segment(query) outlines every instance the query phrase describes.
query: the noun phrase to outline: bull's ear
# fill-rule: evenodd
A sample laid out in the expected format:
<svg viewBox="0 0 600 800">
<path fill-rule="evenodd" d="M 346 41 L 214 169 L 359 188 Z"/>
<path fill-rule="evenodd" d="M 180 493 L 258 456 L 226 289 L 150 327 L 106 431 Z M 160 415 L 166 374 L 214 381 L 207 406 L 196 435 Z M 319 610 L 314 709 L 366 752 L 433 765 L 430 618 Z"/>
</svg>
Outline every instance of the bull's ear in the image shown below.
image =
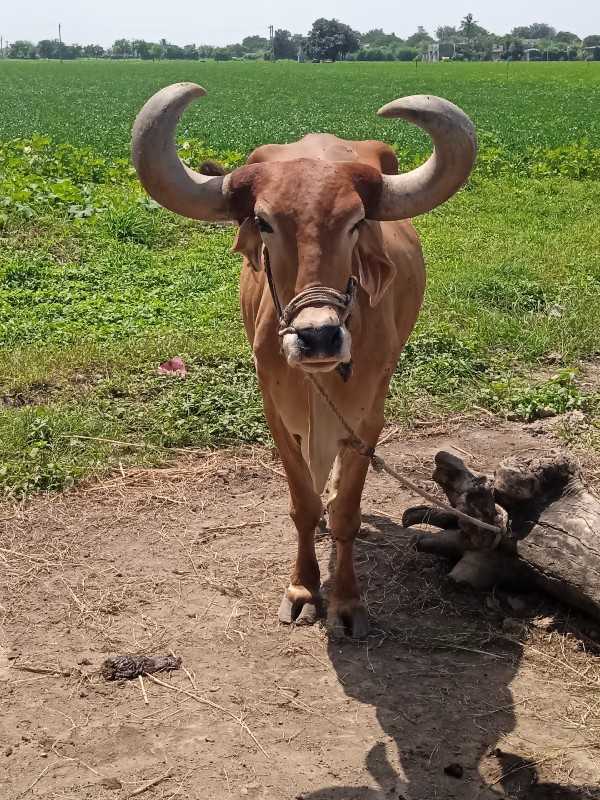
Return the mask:
<svg viewBox="0 0 600 800">
<path fill-rule="evenodd" d="M 375 231 L 367 220 L 360 227 L 359 237 L 354 252 L 354 256 L 358 264 L 359 280 L 362 287 L 370 296 L 370 303 L 372 307 L 377 305 L 396 275 L 396 267 L 389 257 L 383 244 L 379 231 Z"/>
<path fill-rule="evenodd" d="M 262 254 L 263 244 L 258 227 L 254 218 L 247 217 L 242 223 L 238 229 L 234 243 L 230 250 L 231 253 L 240 253 L 244 255 L 252 268 L 256 273 L 263 269 L 262 258 Z"/>
</svg>

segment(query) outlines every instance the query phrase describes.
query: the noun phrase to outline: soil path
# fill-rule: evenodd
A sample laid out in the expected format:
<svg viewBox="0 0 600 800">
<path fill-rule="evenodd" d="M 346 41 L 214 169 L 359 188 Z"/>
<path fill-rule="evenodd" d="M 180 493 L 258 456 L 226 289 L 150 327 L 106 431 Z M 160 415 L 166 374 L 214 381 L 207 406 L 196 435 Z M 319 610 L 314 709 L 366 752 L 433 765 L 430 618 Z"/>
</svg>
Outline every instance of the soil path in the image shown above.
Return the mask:
<svg viewBox="0 0 600 800">
<path fill-rule="evenodd" d="M 417 500 L 385 476 L 369 473 L 356 558 L 374 629 L 368 641 L 330 641 L 322 627 L 298 628 L 279 626 L 275 616 L 294 556 L 294 535 L 287 514 L 287 492 L 280 465 L 264 450 L 245 455 L 218 454 L 161 470 L 132 473 L 80 490 L 33 502 L 22 510 L 0 510 L 2 583 L 0 590 L 0 796 L 103 800 L 127 798 L 239 799 L 372 800 L 376 798 L 488 800 L 495 798 L 570 800 L 600 797 L 600 666 L 597 627 L 538 597 L 461 594 L 444 583 L 449 566 L 435 557 L 416 554 L 399 522 L 403 510 Z M 431 490 L 432 457 L 439 448 L 453 450 L 476 469 L 491 470 L 502 456 L 519 449 L 547 449 L 552 441 L 517 424 L 490 422 L 464 424 L 385 443 L 381 454 Z M 106 682 L 97 671 L 106 656 L 133 651 L 158 653 L 174 650 L 186 669 L 130 682 Z M 330 536 L 319 538 L 318 553 L 326 585 L 331 553 Z"/>
</svg>

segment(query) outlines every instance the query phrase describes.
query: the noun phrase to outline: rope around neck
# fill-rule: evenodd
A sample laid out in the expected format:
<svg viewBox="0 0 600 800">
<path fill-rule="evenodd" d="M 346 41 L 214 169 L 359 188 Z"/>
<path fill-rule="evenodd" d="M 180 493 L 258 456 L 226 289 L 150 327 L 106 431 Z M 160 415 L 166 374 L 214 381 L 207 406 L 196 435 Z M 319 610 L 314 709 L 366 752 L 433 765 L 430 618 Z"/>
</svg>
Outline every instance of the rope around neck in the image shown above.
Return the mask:
<svg viewBox="0 0 600 800">
<path fill-rule="evenodd" d="M 502 525 L 493 525 L 473 517 L 445 503 L 427 491 L 423 489 L 388 465 L 382 458 L 376 455 L 373 447 L 367 445 L 365 441 L 355 432 L 331 399 L 321 384 L 312 373 L 307 373 L 307 377 L 338 419 L 349 435 L 349 439 L 345 440 L 344 444 L 354 449 L 361 455 L 368 457 L 375 472 L 379 473 L 383 471 L 393 477 L 405 487 L 418 494 L 432 504 L 461 520 L 496 534 L 495 538 L 488 549 L 494 549 L 507 532 L 507 519 L 503 519 Z"/>
</svg>

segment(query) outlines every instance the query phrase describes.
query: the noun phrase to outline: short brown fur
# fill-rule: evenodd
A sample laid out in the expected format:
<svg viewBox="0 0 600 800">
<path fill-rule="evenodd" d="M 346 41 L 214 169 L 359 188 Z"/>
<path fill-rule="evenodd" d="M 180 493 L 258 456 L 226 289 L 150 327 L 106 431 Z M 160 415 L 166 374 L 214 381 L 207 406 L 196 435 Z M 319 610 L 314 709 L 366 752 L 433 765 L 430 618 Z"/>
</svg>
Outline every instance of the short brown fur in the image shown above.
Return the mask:
<svg viewBox="0 0 600 800">
<path fill-rule="evenodd" d="M 382 173 L 395 175 L 398 163 L 392 149 L 379 142 L 346 142 L 328 134 L 317 134 L 288 145 L 267 145 L 254 150 L 246 166 L 232 173 L 229 191 L 241 228 L 233 250 L 245 254 L 245 266 L 241 278 L 241 308 L 249 341 L 252 345 L 266 418 L 287 475 L 291 499 L 290 514 L 298 532 L 298 554 L 280 611 L 282 621 L 312 622 L 321 606 L 320 573 L 314 549 L 314 535 L 324 510 L 305 456 L 305 445 L 315 425 L 326 457 L 335 461 L 329 483 L 329 526 L 336 542 L 337 560 L 328 613 L 330 628 L 336 634 L 366 635 L 369 626 L 354 568 L 354 539 L 360 528 L 360 499 L 370 461 L 344 445 L 345 431 L 310 385 L 302 369 L 290 367 L 281 350 L 277 316 L 265 276 L 263 241 L 253 218 L 257 209 L 267 208 L 275 221 L 276 235 L 267 236 L 271 266 L 282 305 L 304 288 L 321 284 L 344 292 L 351 273 L 361 282 L 348 328 L 352 336 L 353 375 L 346 384 L 335 371 L 320 373 L 319 380 L 336 405 L 368 444 L 375 447 L 383 425 L 385 396 L 400 353 L 418 317 L 425 286 L 425 268 L 419 239 L 409 220 L 381 223 L 368 220 L 369 210 L 376 206 L 381 192 Z M 352 249 L 346 246 L 347 226 L 363 208 L 367 218 Z"/>
</svg>

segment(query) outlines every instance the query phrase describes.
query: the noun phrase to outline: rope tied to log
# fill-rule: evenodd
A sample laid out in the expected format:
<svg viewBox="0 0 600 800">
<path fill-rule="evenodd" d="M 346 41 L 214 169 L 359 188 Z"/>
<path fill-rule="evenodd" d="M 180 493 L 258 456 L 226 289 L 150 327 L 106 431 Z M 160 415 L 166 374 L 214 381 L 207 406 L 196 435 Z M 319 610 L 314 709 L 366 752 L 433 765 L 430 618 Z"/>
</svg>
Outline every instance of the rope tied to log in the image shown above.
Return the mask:
<svg viewBox="0 0 600 800">
<path fill-rule="evenodd" d="M 488 549 L 494 549 L 508 532 L 508 517 L 497 507 L 501 525 L 492 525 L 467 514 L 445 503 L 423 489 L 388 465 L 381 457 L 376 455 L 374 447 L 369 446 L 354 430 L 343 416 L 323 387 L 313 374 L 307 372 L 307 377 L 335 415 L 349 435 L 343 444 L 354 449 L 361 455 L 370 459 L 374 471 L 378 473 L 384 471 L 408 489 L 418 494 L 432 504 L 463 521 L 496 534 Z M 331 306 L 340 310 L 340 320 L 343 324 L 352 312 L 358 283 L 356 276 L 351 276 L 345 293 L 323 286 L 312 287 L 300 292 L 282 309 L 271 268 L 268 249 L 263 247 L 264 266 L 270 292 L 279 321 L 278 335 L 282 337 L 288 333 L 296 333 L 292 323 L 297 315 L 303 308 L 319 304 Z M 346 380 L 343 370 L 340 375 Z M 342 365 L 337 365 L 338 372 Z"/>
<path fill-rule="evenodd" d="M 469 515 L 445 503 L 426 490 L 422 488 L 387 464 L 384 459 L 376 455 L 374 447 L 368 445 L 354 430 L 341 413 L 322 385 L 313 374 L 307 372 L 307 377 L 338 419 L 350 436 L 342 442 L 347 446 L 355 450 L 361 455 L 369 458 L 374 471 L 378 473 L 385 472 L 394 478 L 406 488 L 418 494 L 432 504 L 463 521 L 485 530 L 493 532 L 496 536 L 487 549 L 495 549 L 503 538 L 508 532 L 508 515 L 499 513 L 501 520 L 501 525 L 493 525 Z"/>
</svg>

